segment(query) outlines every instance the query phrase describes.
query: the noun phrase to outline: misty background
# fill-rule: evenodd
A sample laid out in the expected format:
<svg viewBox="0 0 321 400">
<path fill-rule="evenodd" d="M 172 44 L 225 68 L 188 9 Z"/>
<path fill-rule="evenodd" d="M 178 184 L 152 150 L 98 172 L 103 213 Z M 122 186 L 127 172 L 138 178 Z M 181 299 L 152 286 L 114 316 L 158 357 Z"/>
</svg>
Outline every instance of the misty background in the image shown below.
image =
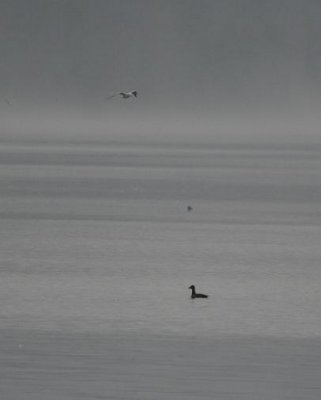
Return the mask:
<svg viewBox="0 0 321 400">
<path fill-rule="evenodd" d="M 0 399 L 49 400 L 109 399 L 152 400 L 236 399 L 241 400 L 320 400 L 321 342 L 321 243 L 321 113 L 321 0 L 0 0 Z M 108 98 L 113 92 L 138 90 L 138 99 Z M 210 296 L 206 299 L 192 300 L 189 285 Z"/>
<path fill-rule="evenodd" d="M 199 140 L 205 139 L 214 141 L 258 139 L 268 142 L 279 140 L 318 142 L 320 137 L 321 53 L 321 3 L 317 0 L 271 0 L 267 1 L 247 0 L 172 0 L 168 1 L 128 0 L 0 0 L 0 133 L 3 141 L 35 139 L 49 141 L 57 139 L 116 140 Z M 106 97 L 116 91 L 124 91 L 138 89 L 138 101 L 124 101 L 116 97 L 106 102 Z"/>
</svg>

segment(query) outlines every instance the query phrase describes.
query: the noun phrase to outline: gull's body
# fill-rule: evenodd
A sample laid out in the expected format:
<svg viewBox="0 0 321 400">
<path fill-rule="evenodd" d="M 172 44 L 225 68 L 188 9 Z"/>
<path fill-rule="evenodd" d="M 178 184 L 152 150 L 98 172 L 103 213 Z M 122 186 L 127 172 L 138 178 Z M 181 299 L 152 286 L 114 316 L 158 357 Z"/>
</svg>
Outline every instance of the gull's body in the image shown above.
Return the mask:
<svg viewBox="0 0 321 400">
<path fill-rule="evenodd" d="M 123 99 L 136 98 L 137 98 L 138 93 L 135 89 L 134 91 L 124 92 L 119 92 L 114 94 L 107 98 L 108 99 L 110 99 L 118 95 L 119 97 L 120 95 Z"/>
<path fill-rule="evenodd" d="M 131 97 L 133 97 L 137 98 L 137 94 L 138 94 L 136 90 L 129 92 L 123 92 L 117 93 L 121 96 L 123 97 L 121 98 L 127 99 Z"/>
</svg>

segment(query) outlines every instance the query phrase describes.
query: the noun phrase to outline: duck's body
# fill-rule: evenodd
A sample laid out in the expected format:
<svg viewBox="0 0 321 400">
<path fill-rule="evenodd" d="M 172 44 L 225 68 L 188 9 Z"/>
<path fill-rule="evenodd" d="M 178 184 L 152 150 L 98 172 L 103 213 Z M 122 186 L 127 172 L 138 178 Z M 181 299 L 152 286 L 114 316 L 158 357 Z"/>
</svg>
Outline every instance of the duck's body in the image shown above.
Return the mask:
<svg viewBox="0 0 321 400">
<path fill-rule="evenodd" d="M 192 285 L 188 288 L 192 290 L 191 298 L 193 299 L 196 298 L 208 298 L 208 295 L 203 294 L 199 293 L 196 293 L 195 288 L 195 287 L 196 286 Z"/>
</svg>

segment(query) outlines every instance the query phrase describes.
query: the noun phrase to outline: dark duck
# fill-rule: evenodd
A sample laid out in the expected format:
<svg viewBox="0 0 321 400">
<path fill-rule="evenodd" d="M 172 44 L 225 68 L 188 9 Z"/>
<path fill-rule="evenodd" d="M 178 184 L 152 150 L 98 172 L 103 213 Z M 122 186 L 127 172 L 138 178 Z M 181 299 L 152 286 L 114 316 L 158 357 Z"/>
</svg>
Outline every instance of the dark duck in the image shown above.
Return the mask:
<svg viewBox="0 0 321 400">
<path fill-rule="evenodd" d="M 203 294 L 199 293 L 196 293 L 195 288 L 195 287 L 196 286 L 192 285 L 188 288 L 192 290 L 191 298 L 193 299 L 196 298 L 208 298 L 208 295 Z"/>
</svg>

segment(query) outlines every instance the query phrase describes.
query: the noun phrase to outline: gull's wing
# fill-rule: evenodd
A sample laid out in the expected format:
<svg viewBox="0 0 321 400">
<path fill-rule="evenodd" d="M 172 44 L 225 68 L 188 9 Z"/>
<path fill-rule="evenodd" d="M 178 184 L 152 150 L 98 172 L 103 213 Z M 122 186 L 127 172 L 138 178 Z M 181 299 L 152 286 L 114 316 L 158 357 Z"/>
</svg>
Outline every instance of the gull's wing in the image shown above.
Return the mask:
<svg viewBox="0 0 321 400">
<path fill-rule="evenodd" d="M 137 97 L 137 93 L 138 94 L 136 90 L 129 92 L 120 92 L 114 93 L 105 99 L 108 100 L 116 96 L 120 96 L 124 99 L 127 99 L 131 97 Z"/>
<path fill-rule="evenodd" d="M 106 100 L 108 100 L 118 95 L 118 93 L 113 93 L 113 94 L 107 97 L 106 96 Z"/>
</svg>

